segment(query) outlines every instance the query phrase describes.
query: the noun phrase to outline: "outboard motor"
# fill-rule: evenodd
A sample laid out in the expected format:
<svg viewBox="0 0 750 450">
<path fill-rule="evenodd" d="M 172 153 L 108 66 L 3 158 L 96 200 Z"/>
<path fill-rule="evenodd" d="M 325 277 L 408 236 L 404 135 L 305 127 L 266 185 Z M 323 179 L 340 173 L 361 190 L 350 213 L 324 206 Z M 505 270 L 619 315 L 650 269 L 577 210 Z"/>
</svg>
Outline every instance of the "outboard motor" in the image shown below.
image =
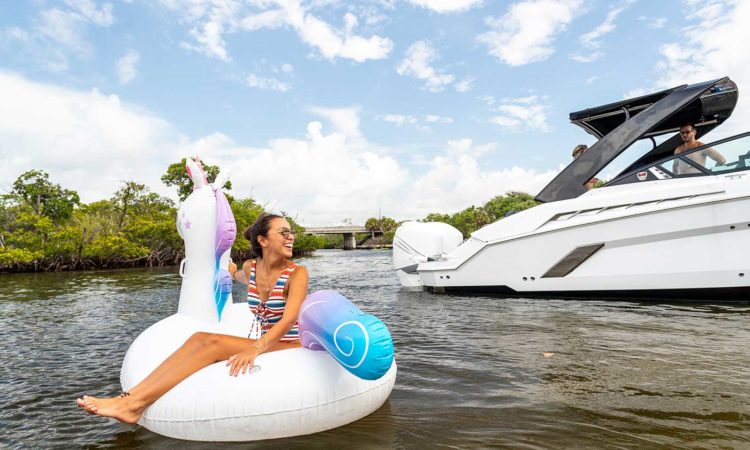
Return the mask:
<svg viewBox="0 0 750 450">
<path fill-rule="evenodd" d="M 393 241 L 393 264 L 402 286 L 407 287 L 421 287 L 422 283 L 417 268 L 420 263 L 439 260 L 444 254 L 456 248 L 464 240 L 461 232 L 450 225 L 440 222 L 404 222 L 396 231 Z"/>
</svg>

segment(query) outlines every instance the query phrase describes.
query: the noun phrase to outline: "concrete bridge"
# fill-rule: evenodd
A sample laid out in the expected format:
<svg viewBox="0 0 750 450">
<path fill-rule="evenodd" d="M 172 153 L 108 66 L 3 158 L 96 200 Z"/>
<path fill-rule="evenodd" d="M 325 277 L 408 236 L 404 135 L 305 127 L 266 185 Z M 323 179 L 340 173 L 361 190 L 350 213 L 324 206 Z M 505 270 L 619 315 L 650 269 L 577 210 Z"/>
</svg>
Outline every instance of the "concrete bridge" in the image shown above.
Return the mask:
<svg viewBox="0 0 750 450">
<path fill-rule="evenodd" d="M 344 241 L 343 245 L 345 250 L 351 250 L 356 249 L 356 234 L 364 234 L 383 235 L 383 230 L 369 230 L 363 226 L 353 225 L 346 225 L 343 226 L 313 227 L 315 226 L 305 227 L 304 234 L 313 235 L 339 234 L 343 235 Z"/>
</svg>

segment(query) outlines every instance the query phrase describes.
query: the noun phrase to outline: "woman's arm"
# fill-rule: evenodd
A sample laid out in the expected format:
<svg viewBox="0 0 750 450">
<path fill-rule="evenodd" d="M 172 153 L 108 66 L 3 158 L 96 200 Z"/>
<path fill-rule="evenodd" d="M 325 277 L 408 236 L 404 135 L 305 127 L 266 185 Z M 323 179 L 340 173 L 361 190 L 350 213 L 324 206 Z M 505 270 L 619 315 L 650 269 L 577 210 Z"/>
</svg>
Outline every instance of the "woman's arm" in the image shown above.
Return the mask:
<svg viewBox="0 0 750 450">
<path fill-rule="evenodd" d="M 246 373 L 247 369 L 252 368 L 255 358 L 279 341 L 293 326 L 297 320 L 301 309 L 302 304 L 307 295 L 308 285 L 308 272 L 304 266 L 298 266 L 290 277 L 287 283 L 288 288 L 285 309 L 283 316 L 266 334 L 261 337 L 245 351 L 232 356 L 228 359 L 227 364 L 230 368 L 230 375 L 235 376 Z"/>
<path fill-rule="evenodd" d="M 251 268 L 251 260 L 248 260 L 243 263 L 242 269 L 238 269 L 236 264 L 232 262 L 229 263 L 228 270 L 233 280 L 241 283 L 247 285 L 249 284 L 249 275 Z"/>
</svg>

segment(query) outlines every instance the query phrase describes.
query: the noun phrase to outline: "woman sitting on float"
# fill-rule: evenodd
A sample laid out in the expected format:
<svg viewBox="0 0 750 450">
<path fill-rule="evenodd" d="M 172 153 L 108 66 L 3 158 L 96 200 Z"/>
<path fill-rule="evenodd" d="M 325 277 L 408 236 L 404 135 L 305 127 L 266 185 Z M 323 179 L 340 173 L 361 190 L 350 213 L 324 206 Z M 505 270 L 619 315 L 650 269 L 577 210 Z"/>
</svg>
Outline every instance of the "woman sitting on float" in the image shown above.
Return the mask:
<svg viewBox="0 0 750 450">
<path fill-rule="evenodd" d="M 195 333 L 179 348 L 141 382 L 118 397 L 100 398 L 85 396 L 77 400 L 78 405 L 89 413 L 114 418 L 125 423 L 137 423 L 145 409 L 186 378 L 203 368 L 220 361 L 227 361 L 230 377 L 244 374 L 253 367 L 254 360 L 262 353 L 301 347 L 297 324 L 300 309 L 308 291 L 308 272 L 304 266 L 294 264 L 291 260 L 295 235 L 289 223 L 281 216 L 263 213 L 244 235 L 251 244 L 252 253 L 258 258 L 244 262 L 241 271 L 232 262 L 229 269 L 233 279 L 248 285 L 248 301 L 256 321 L 253 328 L 260 327 L 260 333 L 251 332 L 258 340 L 222 334 L 201 332 Z"/>
</svg>

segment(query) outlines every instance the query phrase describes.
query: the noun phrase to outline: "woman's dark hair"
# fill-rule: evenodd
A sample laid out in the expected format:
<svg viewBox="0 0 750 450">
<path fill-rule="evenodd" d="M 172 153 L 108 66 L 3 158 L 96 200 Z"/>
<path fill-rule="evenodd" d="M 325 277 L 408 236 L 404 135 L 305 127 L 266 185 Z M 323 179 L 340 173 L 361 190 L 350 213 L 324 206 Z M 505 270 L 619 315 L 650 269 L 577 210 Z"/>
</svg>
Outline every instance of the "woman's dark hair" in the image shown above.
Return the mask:
<svg viewBox="0 0 750 450">
<path fill-rule="evenodd" d="M 267 236 L 270 229 L 270 224 L 273 219 L 282 218 L 282 216 L 268 213 L 261 213 L 254 223 L 244 231 L 243 236 L 251 243 L 251 256 L 255 258 L 262 257 L 262 248 L 257 239 L 258 236 Z"/>
</svg>

